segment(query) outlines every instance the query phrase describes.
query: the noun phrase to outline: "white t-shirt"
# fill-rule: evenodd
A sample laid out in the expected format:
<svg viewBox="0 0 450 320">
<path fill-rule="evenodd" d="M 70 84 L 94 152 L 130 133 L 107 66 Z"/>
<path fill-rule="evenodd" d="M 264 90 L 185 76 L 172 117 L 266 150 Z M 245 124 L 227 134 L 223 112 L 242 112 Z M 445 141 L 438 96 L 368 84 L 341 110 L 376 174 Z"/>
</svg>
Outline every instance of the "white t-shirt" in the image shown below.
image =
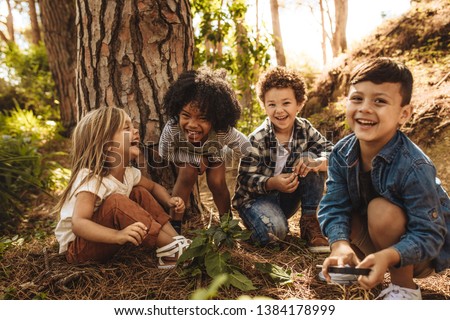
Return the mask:
<svg viewBox="0 0 450 320">
<path fill-rule="evenodd" d="M 277 153 L 276 164 L 274 172 L 274 176 L 276 176 L 280 174 L 286 164 L 288 158 L 290 154 L 290 149 L 286 147 L 279 143 L 278 138 L 277 140 Z M 293 132 L 292 130 L 291 135 L 288 144 L 288 146 L 292 146 L 293 140 Z"/>
<path fill-rule="evenodd" d="M 96 176 L 81 184 L 82 180 L 88 175 L 89 171 L 88 169 L 82 169 L 77 176 L 71 189 L 69 196 L 64 203 L 60 212 L 60 220 L 55 229 L 55 234 L 60 246 L 59 251 L 60 253 L 67 252 L 68 244 L 76 238 L 72 230 L 72 219 L 77 195 L 81 192 L 87 191 L 97 195 L 97 199 L 95 205 L 95 212 L 106 198 L 112 194 L 121 194 L 129 196 L 133 187 L 138 184 L 141 178 L 141 173 L 137 168 L 131 167 L 127 167 L 124 174 L 123 183 L 121 182 L 111 175 L 104 177 L 97 191 L 97 187 L 98 177 Z"/>
</svg>

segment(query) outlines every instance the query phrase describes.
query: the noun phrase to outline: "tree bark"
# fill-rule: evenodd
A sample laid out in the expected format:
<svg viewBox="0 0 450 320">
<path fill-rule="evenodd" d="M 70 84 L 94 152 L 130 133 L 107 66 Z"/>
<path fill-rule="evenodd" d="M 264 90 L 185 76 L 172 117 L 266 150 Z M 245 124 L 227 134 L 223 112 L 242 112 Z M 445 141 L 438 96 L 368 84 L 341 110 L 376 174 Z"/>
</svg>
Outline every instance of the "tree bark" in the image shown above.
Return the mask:
<svg viewBox="0 0 450 320">
<path fill-rule="evenodd" d="M 175 171 L 160 161 L 157 152 L 157 146 L 162 128 L 168 119 L 162 107 L 163 97 L 169 86 L 183 71 L 192 69 L 193 61 L 194 37 L 189 0 L 163 0 L 117 1 L 99 0 L 95 1 L 77 0 L 77 24 L 79 46 L 77 52 L 77 105 L 79 117 L 90 110 L 104 106 L 110 107 L 115 106 L 125 109 L 135 124 L 139 127 L 141 139 L 148 152 L 148 164 L 152 167 L 150 171 L 152 178 L 170 189 L 174 183 Z"/>
<path fill-rule="evenodd" d="M 8 9 L 8 14 L 6 17 L 6 25 L 8 33 L 8 37 L 6 42 L 15 42 L 14 26 L 14 22 L 12 13 L 12 9 L 11 5 L 10 0 L 6 0 L 6 2 Z M 3 38 L 6 39 L 6 37 Z"/>
<path fill-rule="evenodd" d="M 333 57 L 337 57 L 341 53 L 345 52 L 347 50 L 346 27 L 347 23 L 348 11 L 348 0 L 335 0 L 335 30 L 334 28 L 332 43 Z"/>
<path fill-rule="evenodd" d="M 39 0 L 41 15 L 41 19 L 43 26 L 45 45 L 47 49 L 49 64 L 53 77 L 55 81 L 59 96 L 61 121 L 64 127 L 70 130 L 75 125 L 77 120 L 76 95 L 76 68 L 77 62 L 76 58 L 77 42 L 75 19 L 75 0 L 61 0 L 57 1 L 49 0 Z"/>
<path fill-rule="evenodd" d="M 322 51 L 323 65 L 326 66 L 327 60 L 326 40 L 327 36 L 326 36 L 325 17 L 324 9 L 323 4 L 323 0 L 320 0 L 319 3 L 321 19 L 322 40 L 321 43 Z"/>
<path fill-rule="evenodd" d="M 35 0 L 28 0 L 29 10 L 30 20 L 32 39 L 32 43 L 38 45 L 41 40 L 41 34 L 40 27 L 38 22 L 38 18 L 36 10 L 36 5 Z"/>
<path fill-rule="evenodd" d="M 271 7 L 272 24 L 274 39 L 274 45 L 276 53 L 277 63 L 280 66 L 286 66 L 286 59 L 284 51 L 283 42 L 282 43 L 281 29 L 279 19 L 278 4 L 278 0 L 272 0 L 270 1 Z"/>
</svg>

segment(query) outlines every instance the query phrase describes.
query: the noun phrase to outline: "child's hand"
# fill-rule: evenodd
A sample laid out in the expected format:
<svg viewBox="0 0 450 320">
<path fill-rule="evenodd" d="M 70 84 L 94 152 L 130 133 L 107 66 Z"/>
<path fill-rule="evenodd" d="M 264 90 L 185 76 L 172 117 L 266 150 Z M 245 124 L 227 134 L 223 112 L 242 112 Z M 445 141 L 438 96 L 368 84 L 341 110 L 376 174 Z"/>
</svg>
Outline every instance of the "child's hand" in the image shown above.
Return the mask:
<svg viewBox="0 0 450 320">
<path fill-rule="evenodd" d="M 297 174 L 302 177 L 304 177 L 311 171 L 316 172 L 322 170 L 322 168 L 325 164 L 323 158 L 318 158 L 314 159 L 310 157 L 301 157 L 299 160 L 298 164 L 295 166 L 294 171 Z"/>
<path fill-rule="evenodd" d="M 171 209 L 177 214 L 181 214 L 184 213 L 185 209 L 185 204 L 181 197 L 171 197 L 168 204 Z"/>
<path fill-rule="evenodd" d="M 384 280 L 384 275 L 389 265 L 388 259 L 383 255 L 382 251 L 372 254 L 368 255 L 357 267 L 369 268 L 373 270 L 366 276 L 360 276 L 358 279 L 359 284 L 365 289 L 368 290 L 374 287 L 380 283 Z"/>
<path fill-rule="evenodd" d="M 270 178 L 267 183 L 269 184 L 268 188 L 266 189 L 271 190 L 277 190 L 284 193 L 291 193 L 295 191 L 297 189 L 299 182 L 297 175 L 298 174 L 292 173 L 283 173 L 276 176 Z"/>
<path fill-rule="evenodd" d="M 346 264 L 354 266 L 359 264 L 359 260 L 357 256 L 352 248 L 348 242 L 344 240 L 334 242 L 331 247 L 331 252 L 328 258 L 326 258 L 322 265 L 322 271 L 325 278 L 328 282 L 332 280 L 328 273 L 328 266 L 345 266 Z"/>
<path fill-rule="evenodd" d="M 130 242 L 136 246 L 140 245 L 147 234 L 148 229 L 147 228 L 142 222 L 136 222 L 132 224 L 123 229 L 118 231 L 117 235 L 118 235 L 117 243 L 121 245 L 126 244 L 124 243 Z"/>
</svg>

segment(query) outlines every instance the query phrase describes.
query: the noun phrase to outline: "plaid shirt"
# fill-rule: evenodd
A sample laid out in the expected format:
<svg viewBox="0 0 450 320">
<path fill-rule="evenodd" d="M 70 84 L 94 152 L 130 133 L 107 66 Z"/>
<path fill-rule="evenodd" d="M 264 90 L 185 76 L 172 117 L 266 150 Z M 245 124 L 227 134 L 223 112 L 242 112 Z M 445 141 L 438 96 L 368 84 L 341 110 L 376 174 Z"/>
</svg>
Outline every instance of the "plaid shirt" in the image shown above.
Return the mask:
<svg viewBox="0 0 450 320">
<path fill-rule="evenodd" d="M 253 132 L 249 136 L 250 142 L 252 146 L 250 155 L 242 157 L 240 162 L 235 194 L 232 203 L 234 208 L 238 209 L 245 205 L 253 203 L 257 197 L 271 192 L 266 190 L 266 181 L 274 174 L 277 157 L 277 149 L 278 143 L 270 121 L 267 117 L 266 120 Z M 296 118 L 294 125 L 293 138 L 288 147 L 291 151 L 284 167 L 282 173 L 292 172 L 297 160 L 302 156 L 309 156 L 315 158 L 320 157 L 324 157 L 328 158 L 332 150 L 333 144 L 326 139 L 309 121 L 303 118 Z"/>
</svg>

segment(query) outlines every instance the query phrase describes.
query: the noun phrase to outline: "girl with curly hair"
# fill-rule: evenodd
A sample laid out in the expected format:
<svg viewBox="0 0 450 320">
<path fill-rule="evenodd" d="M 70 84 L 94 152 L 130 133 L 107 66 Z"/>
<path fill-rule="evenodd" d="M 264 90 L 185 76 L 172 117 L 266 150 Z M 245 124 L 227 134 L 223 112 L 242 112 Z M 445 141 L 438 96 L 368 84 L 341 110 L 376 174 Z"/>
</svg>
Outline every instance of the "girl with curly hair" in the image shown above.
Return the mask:
<svg viewBox="0 0 450 320">
<path fill-rule="evenodd" d="M 230 194 L 226 184 L 225 173 L 224 148 L 228 147 L 238 156 L 244 154 L 249 142 L 245 135 L 235 129 L 236 123 L 240 117 L 241 111 L 239 103 L 234 92 L 226 78 L 225 70 L 212 70 L 206 67 L 202 67 L 197 70 L 186 71 L 172 84 L 164 98 L 164 106 L 170 118 L 164 128 L 160 138 L 159 153 L 165 159 L 175 163 L 178 169 L 178 175 L 172 193 L 187 202 L 190 194 L 198 176 L 206 172 L 207 183 L 220 216 L 231 210 Z M 179 233 L 184 213 L 172 212 L 172 224 Z"/>
</svg>

